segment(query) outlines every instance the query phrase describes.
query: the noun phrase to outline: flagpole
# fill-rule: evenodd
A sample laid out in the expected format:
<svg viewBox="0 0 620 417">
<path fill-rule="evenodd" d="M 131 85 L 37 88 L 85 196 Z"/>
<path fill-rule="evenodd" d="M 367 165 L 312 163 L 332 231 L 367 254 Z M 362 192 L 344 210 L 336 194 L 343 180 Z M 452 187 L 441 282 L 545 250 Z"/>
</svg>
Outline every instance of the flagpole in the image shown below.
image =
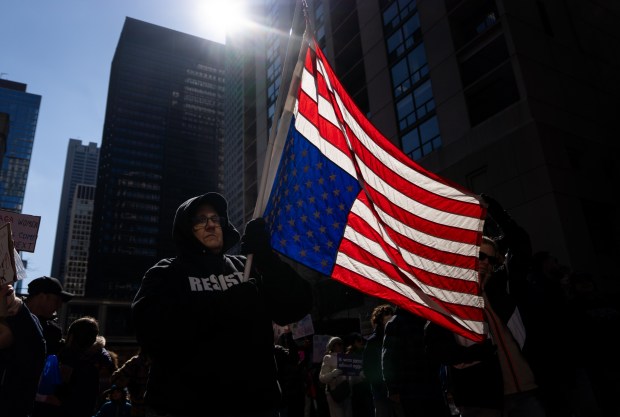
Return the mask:
<svg viewBox="0 0 620 417">
<path fill-rule="evenodd" d="M 284 118 L 284 107 L 288 100 L 292 89 L 300 83 L 293 82 L 296 66 L 299 61 L 299 56 L 304 48 L 301 47 L 306 40 L 307 28 L 308 23 L 307 10 L 307 4 L 305 0 L 297 0 L 293 16 L 287 49 L 283 66 L 280 85 L 274 113 L 274 117 L 269 134 L 268 142 L 254 212 L 252 218 L 256 218 L 262 216 L 266 206 L 266 201 L 269 195 L 267 188 L 268 184 L 273 184 L 269 180 L 274 178 L 277 167 L 272 165 L 272 161 L 279 161 L 279 158 L 274 158 L 275 154 L 281 153 L 286 133 L 286 127 L 281 123 Z M 300 40 L 296 30 L 298 23 L 303 11 L 306 18 L 306 26 Z M 253 254 L 248 254 L 244 272 L 243 280 L 246 281 L 249 277 L 251 267 L 253 259 Z M 284 95 L 281 88 L 289 84 L 289 88 Z M 288 112 L 287 117 L 293 114 Z M 299 49 L 297 55 L 294 51 Z M 290 116 L 285 118 L 290 121 Z M 275 146 L 276 140 L 279 146 Z M 284 129 L 284 133 L 280 132 Z"/>
<path fill-rule="evenodd" d="M 278 150 L 275 146 L 277 133 L 284 127 L 281 122 L 284 118 L 284 107 L 291 91 L 289 90 L 283 95 L 281 89 L 278 93 L 274 114 L 274 119 L 269 133 L 268 144 L 261 175 L 261 181 L 258 190 L 258 195 L 253 216 L 255 218 L 261 216 L 266 206 L 268 178 L 272 168 L 271 164 L 274 159 L 274 153 Z M 291 30 L 281 76 L 280 89 L 284 86 L 288 85 L 293 87 L 293 76 L 296 64 L 299 60 L 295 50 L 300 50 L 301 42 L 305 42 L 307 27 L 304 31 L 300 40 L 295 31 L 296 23 L 300 19 L 302 8 L 305 8 L 305 0 L 297 0 Z"/>
</svg>

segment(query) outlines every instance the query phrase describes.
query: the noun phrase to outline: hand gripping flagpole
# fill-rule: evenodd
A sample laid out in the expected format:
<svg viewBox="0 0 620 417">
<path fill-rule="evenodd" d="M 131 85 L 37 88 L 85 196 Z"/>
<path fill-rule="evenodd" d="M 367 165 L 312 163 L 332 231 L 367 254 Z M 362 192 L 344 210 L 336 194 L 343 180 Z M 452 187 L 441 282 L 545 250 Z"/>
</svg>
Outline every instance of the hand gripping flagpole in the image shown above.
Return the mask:
<svg viewBox="0 0 620 417">
<path fill-rule="evenodd" d="M 303 67 L 305 51 L 309 41 L 308 31 L 312 26 L 309 22 L 306 0 L 298 0 L 295 9 L 281 77 L 280 89 L 288 83 L 289 87 L 286 95 L 282 94 L 280 90 L 276 102 L 274 117 L 269 136 L 258 192 L 257 200 L 252 218 L 260 217 L 265 210 L 278 167 L 278 163 L 283 150 L 295 100 L 296 94 L 300 81 Z M 248 281 L 253 258 L 253 254 L 247 254 L 243 280 Z M 305 27 L 301 39 L 297 34 L 296 30 L 300 20 L 302 8 L 305 16 Z M 295 54 L 296 49 L 300 52 Z"/>
</svg>

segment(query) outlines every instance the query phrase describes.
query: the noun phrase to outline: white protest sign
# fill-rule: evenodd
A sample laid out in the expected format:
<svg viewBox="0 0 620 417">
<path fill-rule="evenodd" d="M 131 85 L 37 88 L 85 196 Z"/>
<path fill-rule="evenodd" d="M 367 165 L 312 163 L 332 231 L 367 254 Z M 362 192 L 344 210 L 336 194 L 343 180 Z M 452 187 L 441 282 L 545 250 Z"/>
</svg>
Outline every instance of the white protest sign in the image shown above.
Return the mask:
<svg viewBox="0 0 620 417">
<path fill-rule="evenodd" d="M 299 322 L 291 324 L 292 336 L 294 340 L 295 340 L 314 334 L 314 329 L 311 315 L 307 314 L 304 318 L 302 318 Z"/>
<path fill-rule="evenodd" d="M 18 251 L 34 252 L 40 224 L 41 217 L 11 212 L 0 210 L 0 225 L 4 223 L 10 223 L 13 235 L 14 247 Z"/>
</svg>

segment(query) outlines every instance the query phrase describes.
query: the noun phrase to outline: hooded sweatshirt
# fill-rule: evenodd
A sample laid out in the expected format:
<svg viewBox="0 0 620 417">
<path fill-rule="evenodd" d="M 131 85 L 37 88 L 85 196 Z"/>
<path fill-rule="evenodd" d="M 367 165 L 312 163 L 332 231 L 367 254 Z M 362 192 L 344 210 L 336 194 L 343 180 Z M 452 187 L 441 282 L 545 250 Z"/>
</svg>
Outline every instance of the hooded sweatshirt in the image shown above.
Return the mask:
<svg viewBox="0 0 620 417">
<path fill-rule="evenodd" d="M 232 416 L 256 413 L 278 407 L 281 399 L 273 350 L 273 322 L 284 325 L 298 321 L 311 311 L 312 297 L 310 285 L 274 253 L 254 257 L 250 277 L 246 282 L 242 280 L 246 258 L 240 255 L 225 255 L 226 251 L 239 242 L 239 233 L 228 220 L 226 199 L 216 193 L 208 193 L 189 199 L 178 207 L 173 226 L 173 237 L 177 252 L 177 257 L 161 260 L 146 272 L 132 305 L 132 309 L 137 339 L 142 348 L 149 352 L 152 360 L 145 398 L 147 406 L 161 413 L 192 416 Z M 215 254 L 207 250 L 193 234 L 191 220 L 198 207 L 207 203 L 212 205 L 220 216 L 226 217 L 221 223 L 224 239 L 223 252 Z"/>
</svg>

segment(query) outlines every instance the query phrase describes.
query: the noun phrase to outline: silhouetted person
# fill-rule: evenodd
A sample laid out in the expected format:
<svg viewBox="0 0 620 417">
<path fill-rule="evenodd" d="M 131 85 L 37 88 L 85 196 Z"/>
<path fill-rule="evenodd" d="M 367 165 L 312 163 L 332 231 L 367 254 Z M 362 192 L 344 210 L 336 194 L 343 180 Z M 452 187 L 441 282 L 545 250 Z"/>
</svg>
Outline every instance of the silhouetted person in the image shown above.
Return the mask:
<svg viewBox="0 0 620 417">
<path fill-rule="evenodd" d="M 178 207 L 174 220 L 172 235 L 178 256 L 161 260 L 146 272 L 132 306 L 137 339 L 140 345 L 150 353 L 151 365 L 146 394 L 147 413 L 187 416 L 277 416 L 281 403 L 281 397 L 274 356 L 273 322 L 284 325 L 296 322 L 308 314 L 312 306 L 312 290 L 310 284 L 301 277 L 271 249 L 269 232 L 262 217 L 248 222 L 241 243 L 242 253 L 254 255 L 248 280 L 244 278 L 246 257 L 242 255 L 225 255 L 226 251 L 239 243 L 239 233 L 228 219 L 227 202 L 219 193 L 210 192 L 189 199 Z"/>
</svg>

